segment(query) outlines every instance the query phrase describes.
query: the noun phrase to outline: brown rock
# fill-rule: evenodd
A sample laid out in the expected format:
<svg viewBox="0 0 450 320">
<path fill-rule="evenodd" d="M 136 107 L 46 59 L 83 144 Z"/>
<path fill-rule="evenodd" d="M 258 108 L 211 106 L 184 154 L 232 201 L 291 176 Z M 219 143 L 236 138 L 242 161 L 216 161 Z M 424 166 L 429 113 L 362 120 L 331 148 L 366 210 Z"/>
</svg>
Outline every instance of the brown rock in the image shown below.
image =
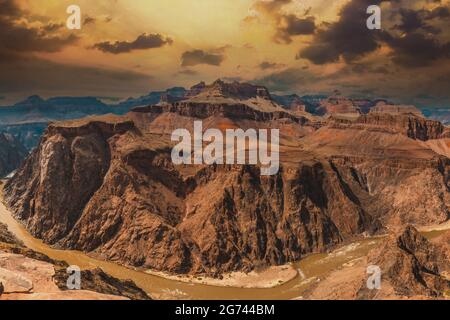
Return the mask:
<svg viewBox="0 0 450 320">
<path fill-rule="evenodd" d="M 439 137 L 439 124 L 407 115 L 374 114 L 364 115 L 353 121 L 334 119 L 319 123 L 282 111 L 262 111 L 246 102 L 188 101 L 138 108 L 123 117 L 103 117 L 51 124 L 37 149 L 32 153 L 16 176 L 5 186 L 6 200 L 17 218 L 24 222 L 32 233 L 47 242 L 66 248 L 83 250 L 126 265 L 179 273 L 206 273 L 214 275 L 229 271 L 248 271 L 260 266 L 276 265 L 298 260 L 303 254 L 325 251 L 334 245 L 352 237 L 379 232 L 385 227 L 407 222 L 420 224 L 437 223 L 447 221 L 449 209 L 450 159 L 438 154 L 420 140 Z M 170 158 L 172 130 L 182 127 L 192 130 L 193 120 L 203 119 L 204 128 L 279 128 L 281 132 L 281 168 L 277 175 L 262 178 L 258 166 L 174 166 Z M 247 91 L 225 86 L 227 95 L 236 95 L 246 98 Z M 212 90 L 199 86 L 197 97 Z M 223 85 L 216 82 L 215 87 L 223 95 Z"/>
<path fill-rule="evenodd" d="M 9 244 L 17 245 L 19 246 L 23 244 L 11 233 L 9 231 L 6 225 L 0 223 L 0 242 L 6 243 Z"/>
<path fill-rule="evenodd" d="M 81 270 L 81 290 L 96 292 L 106 295 L 127 297 L 132 300 L 149 300 L 150 298 L 143 290 L 139 288 L 131 280 L 120 280 L 110 276 L 104 272 L 99 268 L 91 270 Z M 57 268 L 54 277 L 56 283 L 60 290 L 65 291 L 67 290 L 67 280 L 69 275 L 64 268 Z"/>
<path fill-rule="evenodd" d="M 378 265 L 382 271 L 382 286 L 388 283 L 395 295 L 409 297 L 419 296 L 432 297 L 443 297 L 445 292 L 450 289 L 450 280 L 445 277 L 443 273 L 448 266 L 450 248 L 448 244 L 446 246 L 433 244 L 424 237 L 413 226 L 409 226 L 399 235 L 389 237 L 382 248 L 373 251 L 369 257 L 369 264 Z M 375 292 L 362 288 L 359 293 L 359 297 L 370 297 Z"/>
<path fill-rule="evenodd" d="M 26 293 L 30 292 L 33 288 L 33 283 L 27 278 L 22 275 L 8 270 L 0 267 L 0 281 L 2 284 L 3 289 L 3 293 L 7 294 L 14 293 Z"/>
</svg>

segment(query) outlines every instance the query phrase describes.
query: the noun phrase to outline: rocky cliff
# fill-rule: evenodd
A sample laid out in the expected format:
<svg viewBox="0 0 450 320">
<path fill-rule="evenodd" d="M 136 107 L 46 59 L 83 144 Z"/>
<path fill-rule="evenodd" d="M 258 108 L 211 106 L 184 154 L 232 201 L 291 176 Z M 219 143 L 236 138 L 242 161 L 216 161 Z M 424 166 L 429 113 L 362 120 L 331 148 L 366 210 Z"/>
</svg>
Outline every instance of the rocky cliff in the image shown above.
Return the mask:
<svg viewBox="0 0 450 320">
<path fill-rule="evenodd" d="M 178 273 L 218 275 L 227 271 L 244 270 L 296 261 L 305 254 L 324 251 L 342 241 L 367 234 L 373 234 L 399 223 L 431 224 L 447 221 L 450 210 L 450 159 L 434 151 L 421 140 L 440 138 L 439 123 L 411 126 L 411 119 L 398 115 L 381 116 L 365 115 L 353 121 L 331 119 L 321 122 L 313 122 L 287 112 L 257 110 L 245 103 L 202 102 L 189 100 L 152 107 L 139 108 L 122 117 L 107 116 L 53 124 L 46 131 L 39 146 L 28 158 L 17 174 L 5 185 L 6 200 L 16 216 L 36 236 L 64 248 L 83 250 L 122 264 Z M 281 167 L 279 173 L 270 177 L 260 176 L 260 167 L 247 165 L 175 166 L 170 159 L 171 146 L 170 133 L 177 128 L 192 129 L 193 120 L 203 120 L 204 128 L 280 128 Z"/>
<path fill-rule="evenodd" d="M 356 127 L 373 131 L 383 131 L 393 133 L 399 133 L 407 136 L 410 138 L 425 141 L 433 139 L 447 138 L 448 136 L 447 128 L 439 121 L 427 119 L 412 113 L 396 113 L 398 114 L 387 112 L 373 112 L 371 113 L 359 116 L 356 120 L 351 120 L 335 118 L 332 118 L 332 122 L 338 127 L 344 128 L 350 126 L 354 128 Z"/>
</svg>

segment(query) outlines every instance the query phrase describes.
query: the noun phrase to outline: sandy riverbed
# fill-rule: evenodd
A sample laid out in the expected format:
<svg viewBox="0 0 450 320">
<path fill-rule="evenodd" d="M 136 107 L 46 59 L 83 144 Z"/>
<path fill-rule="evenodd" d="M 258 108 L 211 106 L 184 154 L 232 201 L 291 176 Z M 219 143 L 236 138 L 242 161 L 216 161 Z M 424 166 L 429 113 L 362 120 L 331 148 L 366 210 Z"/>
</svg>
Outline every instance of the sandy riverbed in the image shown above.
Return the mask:
<svg viewBox="0 0 450 320">
<path fill-rule="evenodd" d="M 165 273 L 148 270 L 147 273 L 149 274 L 187 283 L 192 283 L 209 285 L 214 286 L 220 286 L 242 288 L 273 288 L 288 282 L 294 279 L 299 275 L 292 265 L 284 265 L 282 266 L 274 266 L 258 272 L 253 271 L 249 273 L 239 272 L 235 272 L 224 274 L 221 279 L 201 276 L 191 276 L 169 275 Z"/>
</svg>

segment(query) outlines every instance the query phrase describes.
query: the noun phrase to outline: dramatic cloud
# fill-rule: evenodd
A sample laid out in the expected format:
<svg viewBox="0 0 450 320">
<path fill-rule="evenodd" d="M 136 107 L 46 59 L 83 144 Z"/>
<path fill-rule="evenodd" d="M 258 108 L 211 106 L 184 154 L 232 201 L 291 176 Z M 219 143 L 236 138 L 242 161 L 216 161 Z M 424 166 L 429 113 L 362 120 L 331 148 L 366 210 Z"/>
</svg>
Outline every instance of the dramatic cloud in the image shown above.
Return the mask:
<svg viewBox="0 0 450 320">
<path fill-rule="evenodd" d="M 28 11 L 22 11 L 17 5 L 15 1 L 9 0 L 0 0 L 0 94 L 9 96 L 47 92 L 67 94 L 79 92 L 89 93 L 93 95 L 122 91 L 125 83 L 138 91 L 147 90 L 152 78 L 147 75 L 130 71 L 109 70 L 105 68 L 90 67 L 57 63 L 39 58 L 34 53 L 57 52 L 70 45 L 75 45 L 80 39 L 72 33 L 65 36 L 66 30 L 63 23 L 54 22 L 43 17 L 38 18 L 31 16 Z"/>
<path fill-rule="evenodd" d="M 337 22 L 328 24 L 317 32 L 311 44 L 305 48 L 301 50 L 297 57 L 307 59 L 316 64 L 323 64 L 333 62 L 337 62 L 342 57 L 346 62 L 350 62 L 362 56 L 375 50 L 380 46 L 377 40 L 378 30 L 369 30 L 366 26 L 366 21 L 368 16 L 366 12 L 369 5 L 379 5 L 384 0 L 352 0 L 342 8 Z"/>
<path fill-rule="evenodd" d="M 1 13 L 1 17 L 5 17 L 16 18 L 20 16 L 21 12 L 21 11 L 14 1 L 12 0 L 0 0 L 0 8 L 2 8 Z"/>
<path fill-rule="evenodd" d="M 337 22 L 325 24 L 316 32 L 312 42 L 298 53 L 296 59 L 306 59 L 317 65 L 343 61 L 347 63 L 351 63 L 364 57 L 382 47 L 389 47 L 392 51 L 385 59 L 391 58 L 393 62 L 401 66 L 418 67 L 427 65 L 441 58 L 449 57 L 448 51 L 449 43 L 435 37 L 443 31 L 438 26 L 442 19 L 447 19 L 449 12 L 447 7 L 441 6 L 431 9 L 424 9 L 417 10 L 409 8 L 402 8 L 398 10 L 392 9 L 389 20 L 383 20 L 383 30 L 369 30 L 366 26 L 367 15 L 366 10 L 369 5 L 385 3 L 392 4 L 399 1 L 379 0 L 352 0 L 342 8 L 339 14 L 339 18 Z M 393 26 L 390 20 L 394 21 Z"/>
<path fill-rule="evenodd" d="M 181 59 L 181 65 L 184 67 L 193 66 L 201 64 L 205 64 L 209 65 L 218 66 L 224 61 L 225 57 L 223 53 L 207 52 L 203 50 L 197 49 L 195 50 L 187 51 L 182 54 Z"/>
<path fill-rule="evenodd" d="M 84 1 L 82 5 L 82 30 L 67 30 L 65 6 L 57 1 L 43 1 L 39 5 L 27 0 L 0 0 L 0 96 L 5 96 L 3 104 L 25 95 L 46 92 L 50 95 L 130 96 L 175 85 L 189 87 L 192 83 L 227 76 L 231 79 L 254 80 L 277 91 L 304 93 L 333 92 L 334 88 L 348 94 L 401 97 L 403 101 L 419 93 L 449 101 L 450 48 L 450 0 L 252 0 L 239 2 L 239 10 L 229 4 L 229 0 L 214 0 L 214 6 L 221 9 L 206 15 L 208 4 L 199 3 L 188 18 L 185 14 L 186 6 L 162 1 L 158 6 L 162 10 L 148 10 L 143 0 L 131 5 L 125 1 Z M 382 9 L 382 30 L 368 30 L 366 25 L 368 5 L 380 5 Z M 151 60 L 142 52 L 146 49 L 153 54 Z M 143 21 L 153 21 L 152 30 Z M 122 35 L 108 39 L 104 35 Z"/>
<path fill-rule="evenodd" d="M 275 42 L 288 44 L 292 42 L 292 37 L 300 35 L 310 35 L 314 33 L 316 29 L 315 18 L 311 16 L 308 16 L 309 10 L 303 13 L 302 17 L 292 13 L 287 14 L 282 11 L 283 7 L 293 2 L 290 0 L 274 0 L 270 1 L 260 0 L 261 1 L 256 1 L 253 7 L 263 20 L 267 20 L 271 22 L 275 30 L 273 38 Z M 249 16 L 246 21 L 258 20 L 258 16 L 254 17 Z"/>
<path fill-rule="evenodd" d="M 450 10 L 448 7 L 442 6 L 438 6 L 440 7 L 437 7 L 428 12 L 425 17 L 427 19 L 436 19 L 434 18 L 442 19 L 446 19 L 450 18 Z"/>
<path fill-rule="evenodd" d="M 313 17 L 302 18 L 298 18 L 297 16 L 291 14 L 289 15 L 279 15 L 278 22 L 277 31 L 274 39 L 279 42 L 286 43 L 292 43 L 292 36 L 305 35 L 310 35 L 314 33 L 316 28 L 315 21 Z"/>
<path fill-rule="evenodd" d="M 436 34 L 442 31 L 441 30 L 426 23 L 424 19 L 432 19 L 430 18 L 436 14 L 434 14 L 425 10 L 421 10 L 417 11 L 412 9 L 401 9 L 399 12 L 401 19 L 401 23 L 395 26 L 395 28 L 403 32 L 409 33 L 420 29 L 424 30 L 430 33 Z"/>
<path fill-rule="evenodd" d="M 385 36 L 386 43 L 393 49 L 392 58 L 393 62 L 406 67 L 418 67 L 425 66 L 441 58 L 450 58 L 450 42 L 443 44 L 436 39 L 430 36 L 425 35 L 421 33 L 409 33 L 401 37 L 397 37 Z"/>
<path fill-rule="evenodd" d="M 172 44 L 173 40 L 160 34 L 143 34 L 139 36 L 134 41 L 130 42 L 127 41 L 105 42 L 96 43 L 93 47 L 94 48 L 104 52 L 115 54 L 128 53 L 134 50 L 140 50 L 157 48 Z"/>
<path fill-rule="evenodd" d="M 68 45 L 74 44 L 78 41 L 78 37 L 73 34 L 66 36 L 53 33 L 60 28 L 60 24 L 50 23 L 41 27 L 28 27 L 25 13 L 21 11 L 14 1 L 10 0 L 0 0 L 0 53 L 0 57 L 12 60 L 23 54 L 35 52 L 56 52 Z"/>
</svg>

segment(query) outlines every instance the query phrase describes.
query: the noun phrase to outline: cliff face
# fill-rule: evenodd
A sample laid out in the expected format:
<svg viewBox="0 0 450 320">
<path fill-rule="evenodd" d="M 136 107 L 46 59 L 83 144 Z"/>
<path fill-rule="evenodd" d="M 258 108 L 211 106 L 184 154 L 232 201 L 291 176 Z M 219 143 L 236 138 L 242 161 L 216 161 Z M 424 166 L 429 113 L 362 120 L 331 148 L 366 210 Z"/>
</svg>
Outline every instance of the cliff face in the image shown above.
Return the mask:
<svg viewBox="0 0 450 320">
<path fill-rule="evenodd" d="M 410 113 L 418 116 L 422 116 L 422 114 L 420 110 L 416 107 L 411 105 L 394 105 L 382 102 L 380 102 L 371 108 L 370 109 L 370 113 L 380 113 L 378 112 L 396 114 L 403 113 L 405 114 Z"/>
<path fill-rule="evenodd" d="M 11 135 L 6 133 L 0 133 L 0 177 L 3 177 L 11 172 L 17 168 L 25 157 L 26 157 L 27 153 L 26 149 L 22 146 L 20 142 Z"/>
<path fill-rule="evenodd" d="M 345 239 L 364 233 L 375 233 L 397 222 L 432 223 L 448 220 L 449 161 L 426 148 L 417 154 L 418 142 L 405 135 L 382 132 L 372 136 L 360 128 L 361 122 L 338 129 L 333 121 L 303 138 L 299 135 L 301 145 L 294 147 L 288 138 L 293 132 L 305 132 L 305 125 L 315 130 L 313 126 L 288 114 L 282 115 L 263 113 L 240 106 L 227 109 L 223 105 L 178 104 L 137 109 L 126 117 L 105 117 L 51 125 L 47 130 L 39 146 L 28 158 L 18 173 L 5 187 L 6 200 L 16 215 L 32 233 L 47 242 L 67 248 L 84 250 L 123 264 L 172 272 L 217 274 L 237 270 L 250 270 L 259 266 L 276 265 L 297 260 L 304 254 L 323 251 Z M 171 145 L 167 136 L 171 128 L 192 123 L 197 118 L 212 126 L 225 123 L 237 127 L 268 125 L 267 121 L 281 129 L 282 143 L 289 142 L 281 147 L 281 169 L 276 176 L 261 177 L 258 166 L 173 166 L 170 157 Z M 397 154 L 389 151 L 398 139 L 404 139 L 412 146 Z M 390 141 L 382 147 L 377 145 L 381 138 Z M 360 141 L 355 132 L 369 140 Z M 396 142 L 405 145 L 404 140 Z"/>
<path fill-rule="evenodd" d="M 245 104 L 237 103 L 231 105 L 227 104 L 202 102 L 177 102 L 170 104 L 144 107 L 140 107 L 133 109 L 133 113 L 152 113 L 156 114 L 169 113 L 175 113 L 179 115 L 191 118 L 206 119 L 215 116 L 229 119 L 250 120 L 261 122 L 283 119 L 287 119 L 300 124 L 308 124 L 312 125 L 307 118 L 303 116 L 299 116 L 282 111 L 266 112 L 256 110 Z"/>
<path fill-rule="evenodd" d="M 315 122 L 288 112 L 257 110 L 246 103 L 182 101 L 171 104 L 136 109 L 123 117 L 108 116 L 54 124 L 48 128 L 40 144 L 5 188 L 5 198 L 17 218 L 22 221 L 33 234 L 47 242 L 66 248 L 84 250 L 126 265 L 180 273 L 206 273 L 214 275 L 235 270 L 248 271 L 260 266 L 276 265 L 297 260 L 304 254 L 322 251 L 346 239 L 363 234 L 371 234 L 400 223 L 430 224 L 447 221 L 450 210 L 450 159 L 434 152 L 423 140 L 440 138 L 441 129 L 439 123 L 416 120 L 404 115 L 364 115 L 353 121 L 330 118 L 327 122 Z M 279 128 L 281 166 L 277 175 L 261 176 L 259 167 L 246 165 L 174 166 L 170 157 L 171 150 L 170 133 L 177 128 L 192 130 L 194 120 L 202 120 L 205 128 Z M 231 85 L 226 91 L 246 98 L 260 91 L 236 90 Z M 223 92 L 222 83 L 217 83 L 205 92 Z M 201 95 L 206 88 L 202 85 L 197 88 Z"/>
<path fill-rule="evenodd" d="M 333 118 L 336 127 L 343 128 L 351 126 L 374 131 L 381 131 L 404 134 L 410 138 L 425 141 L 432 139 L 438 139 L 447 137 L 446 127 L 440 122 L 438 121 L 426 119 L 411 113 L 400 113 L 396 114 L 385 112 L 374 112 L 360 116 L 354 121 Z"/>
<path fill-rule="evenodd" d="M 65 127 L 57 127 L 50 125 L 46 132 L 47 139 L 44 138 L 38 148 L 33 151 L 17 173 L 17 178 L 11 181 L 22 181 L 29 178 L 33 180 L 30 184 L 16 184 L 12 192 L 21 201 L 14 206 L 23 208 L 20 218 L 28 221 L 29 228 L 36 236 L 48 239 L 57 238 L 71 230 L 78 219 L 86 203 L 101 184 L 104 175 L 109 167 L 110 153 L 106 139 L 116 133 L 120 133 L 132 127 L 132 123 L 126 122 L 97 122 L 93 121 L 81 126 Z"/>
<path fill-rule="evenodd" d="M 98 135 L 91 134 L 69 138 L 56 129 L 51 129 L 43 140 L 42 145 L 27 161 L 21 173 L 6 185 L 7 199 L 18 219 L 24 221 L 32 233 L 50 243 L 57 243 L 63 247 L 96 252 L 109 259 L 130 265 L 182 273 L 217 273 L 235 270 L 250 270 L 259 265 L 276 265 L 300 259 L 301 254 L 320 251 L 341 241 L 343 237 L 376 228 L 377 223 L 345 193 L 345 185 L 328 162 L 306 163 L 272 177 L 261 177 L 258 168 L 247 166 L 217 166 L 200 168 L 191 176 L 171 164 L 169 151 L 145 149 L 139 144 L 131 146 L 129 142 L 137 138 L 130 132 L 101 141 Z M 346 208 L 345 216 L 340 215 L 342 208 Z"/>
</svg>

